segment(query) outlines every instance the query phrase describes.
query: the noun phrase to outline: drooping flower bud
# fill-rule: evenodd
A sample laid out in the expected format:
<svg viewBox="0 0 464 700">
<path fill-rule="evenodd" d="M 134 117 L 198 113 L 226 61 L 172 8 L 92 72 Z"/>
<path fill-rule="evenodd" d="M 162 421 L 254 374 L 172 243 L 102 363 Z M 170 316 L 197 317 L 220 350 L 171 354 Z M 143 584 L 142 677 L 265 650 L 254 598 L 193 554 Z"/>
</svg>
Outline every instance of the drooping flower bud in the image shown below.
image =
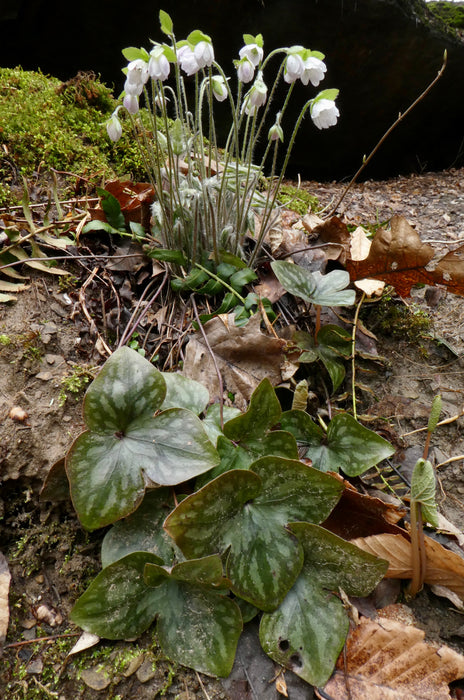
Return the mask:
<svg viewBox="0 0 464 700">
<path fill-rule="evenodd" d="M 209 67 L 211 66 L 214 60 L 214 50 L 212 44 L 209 42 L 203 40 L 198 42 L 195 46 L 193 51 L 195 59 L 197 63 L 200 68 Z"/>
<path fill-rule="evenodd" d="M 311 107 L 311 118 L 318 129 L 325 129 L 335 125 L 340 114 L 340 113 L 333 100 L 322 98 L 323 99 L 316 100 Z"/>
<path fill-rule="evenodd" d="M 246 57 L 245 57 L 239 61 L 236 61 L 235 63 L 237 70 L 237 74 L 239 81 L 245 84 L 250 82 L 253 78 L 255 69 L 253 63 Z"/>
<path fill-rule="evenodd" d="M 126 94 L 123 99 L 123 105 L 128 112 L 132 115 L 138 114 L 139 109 L 139 101 L 138 96 L 134 95 Z"/>
<path fill-rule="evenodd" d="M 228 94 L 227 86 L 225 81 L 222 75 L 214 75 L 211 80 L 212 90 L 215 97 L 219 102 L 223 101 L 227 98 Z"/>
<path fill-rule="evenodd" d="M 284 138 L 282 127 L 280 126 L 281 112 L 276 114 L 276 120 L 273 126 L 269 129 L 268 136 L 269 140 L 274 141 L 281 140 L 279 141 L 283 142 Z"/>
<path fill-rule="evenodd" d="M 170 72 L 170 64 L 165 54 L 162 46 L 155 46 L 150 53 L 150 59 L 148 65 L 148 70 L 149 74 L 152 79 L 162 81 L 166 80 Z"/>
<path fill-rule="evenodd" d="M 267 87 L 264 82 L 262 78 L 262 71 L 259 71 L 256 79 L 254 83 L 247 96 L 247 107 L 245 107 L 246 114 L 250 114 L 249 113 L 246 108 L 256 108 L 256 109 L 265 104 L 267 97 Z"/>
<path fill-rule="evenodd" d="M 119 105 L 113 113 L 111 117 L 106 123 L 106 127 L 107 133 L 109 137 L 112 142 L 117 142 L 121 138 L 122 134 L 122 125 L 117 115 L 120 108 Z"/>
</svg>

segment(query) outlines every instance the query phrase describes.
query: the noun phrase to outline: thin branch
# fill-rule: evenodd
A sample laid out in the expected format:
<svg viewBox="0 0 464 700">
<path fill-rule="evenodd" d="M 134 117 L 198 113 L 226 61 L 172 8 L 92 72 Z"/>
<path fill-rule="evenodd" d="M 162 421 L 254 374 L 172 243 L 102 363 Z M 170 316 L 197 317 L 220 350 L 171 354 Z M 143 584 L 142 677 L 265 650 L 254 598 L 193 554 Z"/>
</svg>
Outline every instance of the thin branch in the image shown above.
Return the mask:
<svg viewBox="0 0 464 700">
<path fill-rule="evenodd" d="M 398 117 L 381 138 L 376 145 L 367 158 L 364 159 L 362 164 L 342 193 L 342 194 L 334 206 L 327 215 L 327 218 L 334 214 L 347 194 L 362 172 L 382 145 L 392 132 L 406 117 L 425 97 L 431 90 L 442 76 L 447 64 L 447 52 L 445 49 L 442 65 L 437 75 L 424 91 L 419 96 L 407 109 L 404 113 L 400 113 Z"/>
</svg>

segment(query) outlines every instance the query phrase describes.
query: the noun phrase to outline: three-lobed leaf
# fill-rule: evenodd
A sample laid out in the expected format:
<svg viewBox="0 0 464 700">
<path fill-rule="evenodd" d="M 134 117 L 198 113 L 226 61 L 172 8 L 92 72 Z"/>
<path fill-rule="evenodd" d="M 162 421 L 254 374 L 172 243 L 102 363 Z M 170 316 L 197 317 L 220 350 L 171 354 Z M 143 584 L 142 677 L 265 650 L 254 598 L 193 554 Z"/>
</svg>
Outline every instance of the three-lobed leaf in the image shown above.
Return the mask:
<svg viewBox="0 0 464 700">
<path fill-rule="evenodd" d="M 71 613 L 71 619 L 85 630 L 110 639 L 125 639 L 139 636 L 157 618 L 158 639 L 166 654 L 172 659 L 204 673 L 226 677 L 231 672 L 237 644 L 242 628 L 241 614 L 235 603 L 215 588 L 224 585 L 221 559 L 217 556 L 207 557 L 199 561 L 191 561 L 178 564 L 170 570 L 162 567 L 159 558 L 147 552 L 134 552 L 106 567 L 97 577 L 76 603 Z"/>
<path fill-rule="evenodd" d="M 311 335 L 302 331 L 297 331 L 294 336 L 294 341 L 303 351 L 299 358 L 299 362 L 307 362 L 311 363 L 317 360 L 321 360 L 328 372 L 332 382 L 333 387 L 333 391 L 337 391 L 345 376 L 345 370 L 343 359 L 348 358 L 351 353 L 351 335 L 341 327 L 330 324 L 321 328 L 318 333 L 316 339 Z"/>
<path fill-rule="evenodd" d="M 250 470 L 237 469 L 224 473 L 181 502 L 165 521 L 165 527 L 187 557 L 199 557 L 218 552 L 226 555 L 226 573 L 231 582 L 231 588 L 237 595 L 264 610 L 273 610 L 280 604 L 296 579 L 302 564 L 302 546 L 287 528 L 289 522 L 300 520 L 319 523 L 325 519 L 338 501 L 344 486 L 335 479 L 297 461 L 276 457 L 265 457 L 254 462 Z"/>
<path fill-rule="evenodd" d="M 271 266 L 275 274 L 285 290 L 309 303 L 322 306 L 350 306 L 354 304 L 355 298 L 355 291 L 346 289 L 350 282 L 350 274 L 343 270 L 334 270 L 324 275 L 317 271 L 311 272 L 296 264 L 283 261 L 273 261 Z"/>
<path fill-rule="evenodd" d="M 388 562 L 369 555 L 350 543 L 319 526 L 304 522 L 290 523 L 289 528 L 298 538 L 304 550 L 304 562 L 300 575 L 291 590 L 277 610 L 263 615 L 260 627 L 260 639 L 263 649 L 274 661 L 285 666 L 314 686 L 322 686 L 330 676 L 343 645 L 349 628 L 348 615 L 336 594 L 341 587 L 349 595 L 366 596 L 383 577 L 388 567 Z"/>
<path fill-rule="evenodd" d="M 173 485 L 195 477 L 217 465 L 219 458 L 200 421 L 191 411 L 180 408 L 171 408 L 156 414 L 166 397 L 166 383 L 162 375 L 137 352 L 125 347 L 116 351 L 107 361 L 87 392 L 84 402 L 84 418 L 89 429 L 78 437 L 71 447 L 66 458 L 66 466 L 73 503 L 83 526 L 91 530 L 114 522 L 134 511 L 142 500 L 146 485 Z"/>
<path fill-rule="evenodd" d="M 283 413 L 281 421 L 282 428 L 294 435 L 298 444 L 306 448 L 305 457 L 311 459 L 314 467 L 323 471 L 342 471 L 349 476 L 358 476 L 385 459 L 391 456 L 395 451 L 392 445 L 377 434 L 358 423 L 349 413 L 338 413 L 329 424 L 326 432 L 316 425 L 307 413 L 297 410 L 291 410 Z"/>
</svg>

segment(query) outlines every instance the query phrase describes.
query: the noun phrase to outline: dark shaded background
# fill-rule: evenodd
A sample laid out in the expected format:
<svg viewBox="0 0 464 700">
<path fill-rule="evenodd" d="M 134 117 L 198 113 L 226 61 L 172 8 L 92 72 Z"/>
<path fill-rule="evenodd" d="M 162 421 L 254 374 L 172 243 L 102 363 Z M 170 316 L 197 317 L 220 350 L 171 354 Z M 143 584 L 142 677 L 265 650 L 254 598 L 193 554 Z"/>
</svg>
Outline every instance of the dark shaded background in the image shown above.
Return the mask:
<svg viewBox="0 0 464 700">
<path fill-rule="evenodd" d="M 119 94 L 123 84 L 121 49 L 130 45 L 150 47 L 149 39 L 162 40 L 158 19 L 159 8 L 171 13 L 177 38 L 182 38 L 194 28 L 200 28 L 212 36 L 217 57 L 228 74 L 233 75 L 232 59 L 237 56 L 244 32 L 264 34 L 266 52 L 278 46 L 300 44 L 325 52 L 328 69 L 325 81 L 318 88 L 298 86 L 292 101 L 295 108 L 283 126 L 287 139 L 300 106 L 322 88 L 337 87 L 341 90 L 338 105 L 342 114 L 337 127 L 321 132 L 315 128 L 308 115 L 304 122 L 293 153 L 290 173 L 323 179 L 349 179 L 394 119 L 422 92 L 441 67 L 444 48 L 448 49 L 448 66 L 441 81 L 382 147 L 363 177 L 385 177 L 401 173 L 443 169 L 463 165 L 464 111 L 464 43 L 443 34 L 419 16 L 426 4 L 420 0 L 178 0 L 124 2 L 84 0 L 71 4 L 56 0 L 2 0 L 0 10 L 0 65 L 42 71 L 66 80 L 81 70 L 93 70 Z M 272 70 L 264 76 L 272 79 Z"/>
</svg>

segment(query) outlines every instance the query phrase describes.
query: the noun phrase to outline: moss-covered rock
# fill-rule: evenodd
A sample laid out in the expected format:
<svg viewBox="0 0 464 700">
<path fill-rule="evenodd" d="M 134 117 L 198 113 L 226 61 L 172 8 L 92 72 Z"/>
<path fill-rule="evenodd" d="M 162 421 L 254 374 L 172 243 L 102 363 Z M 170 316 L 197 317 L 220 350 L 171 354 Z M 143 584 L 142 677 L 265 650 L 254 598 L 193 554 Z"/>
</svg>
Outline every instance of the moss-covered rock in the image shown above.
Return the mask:
<svg viewBox="0 0 464 700">
<path fill-rule="evenodd" d="M 464 30 L 464 3 L 458 3 L 442 1 L 435 2 L 428 3 L 428 8 L 433 14 L 436 17 L 450 27 L 459 30 Z"/>
<path fill-rule="evenodd" d="M 104 124 L 116 106 L 116 102 L 110 90 L 92 73 L 80 73 L 75 78 L 64 83 L 54 77 L 46 76 L 39 72 L 24 71 L 20 68 L 0 68 L 0 205 L 9 204 L 16 200 L 15 192 L 22 188 L 22 177 L 29 177 L 35 173 L 55 170 L 68 173 L 68 181 L 75 181 L 74 175 L 93 180 L 128 173 L 142 180 L 144 171 L 138 152 L 133 143 L 129 127 L 120 142 L 112 144 L 107 136 Z"/>
</svg>

